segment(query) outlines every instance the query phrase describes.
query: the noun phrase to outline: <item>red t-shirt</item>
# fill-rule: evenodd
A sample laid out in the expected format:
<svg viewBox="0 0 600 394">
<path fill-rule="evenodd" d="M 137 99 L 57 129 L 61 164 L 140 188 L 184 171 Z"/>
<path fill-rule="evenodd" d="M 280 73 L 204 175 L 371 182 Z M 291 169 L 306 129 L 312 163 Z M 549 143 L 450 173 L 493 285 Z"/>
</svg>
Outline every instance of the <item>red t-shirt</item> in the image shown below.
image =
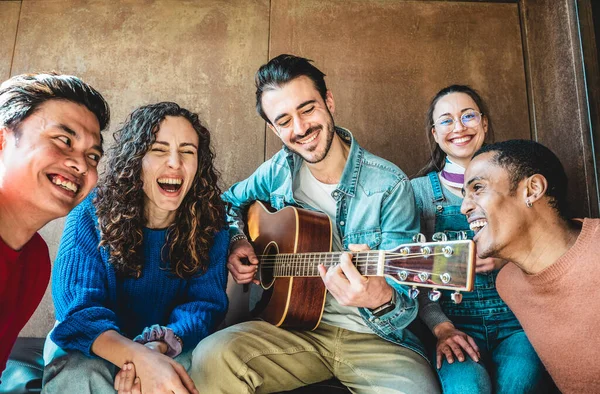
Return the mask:
<svg viewBox="0 0 600 394">
<path fill-rule="evenodd" d="M 47 244 L 37 232 L 20 251 L 16 251 L 7 246 L 0 237 L 0 372 L 4 370 L 9 355 L 20 331 L 27 322 L 38 306 L 46 290 L 50 277 L 51 267 Z"/>
</svg>

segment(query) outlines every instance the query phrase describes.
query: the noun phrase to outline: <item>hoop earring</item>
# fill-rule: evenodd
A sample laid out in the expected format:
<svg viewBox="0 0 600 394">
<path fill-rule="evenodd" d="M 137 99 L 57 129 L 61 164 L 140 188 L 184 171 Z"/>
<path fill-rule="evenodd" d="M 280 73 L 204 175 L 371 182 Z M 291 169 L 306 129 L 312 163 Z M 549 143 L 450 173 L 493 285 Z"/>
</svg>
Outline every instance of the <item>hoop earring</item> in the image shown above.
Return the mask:
<svg viewBox="0 0 600 394">
<path fill-rule="evenodd" d="M 532 208 L 533 206 L 532 201 L 531 203 L 530 199 L 527 199 L 525 202 L 525 203 L 528 208 Z"/>
</svg>

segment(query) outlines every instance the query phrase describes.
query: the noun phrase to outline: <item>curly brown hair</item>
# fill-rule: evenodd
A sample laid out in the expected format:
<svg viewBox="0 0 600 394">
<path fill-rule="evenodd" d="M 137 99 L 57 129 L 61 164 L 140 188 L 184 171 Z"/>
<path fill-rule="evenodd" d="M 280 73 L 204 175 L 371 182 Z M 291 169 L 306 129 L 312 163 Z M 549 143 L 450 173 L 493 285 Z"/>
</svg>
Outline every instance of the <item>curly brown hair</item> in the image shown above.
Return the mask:
<svg viewBox="0 0 600 394">
<path fill-rule="evenodd" d="M 206 270 L 209 264 L 208 255 L 215 234 L 225 226 L 225 204 L 220 198 L 221 190 L 218 184 L 219 174 L 213 166 L 214 154 L 210 145 L 210 133 L 200 122 L 198 115 L 171 102 L 162 102 L 138 108 L 131 113 L 121 128 L 114 133 L 115 144 L 108 149 L 106 166 L 99 185 L 95 203 L 101 234 L 100 246 L 108 246 L 110 253 L 110 260 L 119 275 L 137 278 L 141 276 L 144 259 L 143 252 L 143 228 L 146 222 L 144 215 L 144 197 L 142 173 L 142 160 L 156 139 L 156 134 L 166 116 L 182 117 L 188 120 L 196 131 L 199 139 L 198 154 L 198 168 L 191 187 L 177 211 L 174 222 L 167 228 L 167 239 L 162 254 L 163 262 L 168 262 L 168 269 L 178 277 L 185 279 Z"/>
</svg>

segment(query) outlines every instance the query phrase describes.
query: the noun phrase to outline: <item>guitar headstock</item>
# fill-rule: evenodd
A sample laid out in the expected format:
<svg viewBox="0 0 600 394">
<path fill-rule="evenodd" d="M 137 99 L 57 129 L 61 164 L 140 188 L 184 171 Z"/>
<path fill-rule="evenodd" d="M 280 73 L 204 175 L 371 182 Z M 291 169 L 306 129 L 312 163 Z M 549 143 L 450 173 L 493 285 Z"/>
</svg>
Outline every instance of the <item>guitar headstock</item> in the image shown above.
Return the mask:
<svg viewBox="0 0 600 394">
<path fill-rule="evenodd" d="M 392 251 L 386 253 L 384 270 L 383 274 L 397 282 L 406 285 L 460 291 L 469 291 L 473 289 L 475 269 L 475 243 L 470 240 L 461 240 L 457 241 L 429 242 L 405 244 L 401 245 Z"/>
</svg>

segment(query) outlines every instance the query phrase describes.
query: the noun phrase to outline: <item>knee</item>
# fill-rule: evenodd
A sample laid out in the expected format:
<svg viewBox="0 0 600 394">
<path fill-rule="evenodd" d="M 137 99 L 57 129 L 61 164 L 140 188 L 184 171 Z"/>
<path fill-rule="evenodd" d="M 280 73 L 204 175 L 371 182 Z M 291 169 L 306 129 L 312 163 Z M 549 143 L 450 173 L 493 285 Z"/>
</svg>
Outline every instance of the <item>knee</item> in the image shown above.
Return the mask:
<svg viewBox="0 0 600 394">
<path fill-rule="evenodd" d="M 444 360 L 441 368 L 437 371 L 444 394 L 479 394 L 492 393 L 492 384 L 489 374 L 483 365 L 472 360 L 468 359 L 463 362 L 455 362 L 451 364 Z"/>
<path fill-rule="evenodd" d="M 219 375 L 225 373 L 238 367 L 243 363 L 242 356 L 238 353 L 243 347 L 236 339 L 240 336 L 225 330 L 214 333 L 207 337 L 200 342 L 192 352 L 191 371 L 192 378 L 201 380 L 203 376 L 212 375 Z"/>
</svg>

